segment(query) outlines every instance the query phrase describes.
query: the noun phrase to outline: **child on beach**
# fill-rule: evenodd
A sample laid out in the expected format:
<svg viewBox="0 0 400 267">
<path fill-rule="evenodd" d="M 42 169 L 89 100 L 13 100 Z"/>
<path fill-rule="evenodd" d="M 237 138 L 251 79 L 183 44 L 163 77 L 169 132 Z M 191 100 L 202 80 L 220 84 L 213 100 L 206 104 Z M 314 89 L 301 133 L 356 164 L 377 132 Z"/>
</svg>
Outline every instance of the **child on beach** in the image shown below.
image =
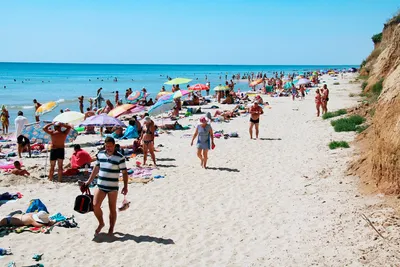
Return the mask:
<svg viewBox="0 0 400 267">
<path fill-rule="evenodd" d="M 11 175 L 12 174 L 20 176 L 30 176 L 30 173 L 27 171 L 22 169 L 21 166 L 20 162 L 19 161 L 15 161 L 14 164 L 15 169 L 11 171 Z"/>
</svg>

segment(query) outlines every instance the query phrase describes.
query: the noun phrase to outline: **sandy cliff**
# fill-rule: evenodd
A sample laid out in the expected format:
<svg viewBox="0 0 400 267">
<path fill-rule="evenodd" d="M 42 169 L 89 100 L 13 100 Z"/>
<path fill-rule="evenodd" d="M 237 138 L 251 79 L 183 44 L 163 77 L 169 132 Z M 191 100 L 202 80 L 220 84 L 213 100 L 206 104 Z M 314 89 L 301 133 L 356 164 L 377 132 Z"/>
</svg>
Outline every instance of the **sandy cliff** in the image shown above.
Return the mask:
<svg viewBox="0 0 400 267">
<path fill-rule="evenodd" d="M 363 179 L 367 183 L 373 181 L 379 190 L 386 193 L 400 193 L 400 13 L 385 24 L 382 34 L 382 41 L 375 43 L 375 49 L 367 59 L 366 63 L 361 71 L 361 75 L 368 75 L 367 84 L 364 90 L 367 93 L 373 91 L 374 84 L 383 79 L 383 87 L 376 102 L 370 108 L 372 116 L 372 123 L 368 130 L 359 137 L 359 141 L 361 144 L 361 157 L 350 168 L 356 171 Z"/>
</svg>

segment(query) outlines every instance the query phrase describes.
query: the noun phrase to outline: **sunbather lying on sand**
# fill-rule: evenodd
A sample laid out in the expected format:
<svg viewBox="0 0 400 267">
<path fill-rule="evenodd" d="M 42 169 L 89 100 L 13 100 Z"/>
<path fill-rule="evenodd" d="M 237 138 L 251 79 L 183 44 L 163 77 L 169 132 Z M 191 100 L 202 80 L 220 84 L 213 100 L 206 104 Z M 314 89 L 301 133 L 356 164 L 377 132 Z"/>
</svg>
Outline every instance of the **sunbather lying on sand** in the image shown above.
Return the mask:
<svg viewBox="0 0 400 267">
<path fill-rule="evenodd" d="M 15 175 L 24 176 L 28 176 L 31 174 L 27 171 L 22 169 L 21 166 L 20 162 L 19 161 L 15 161 L 14 164 L 15 169 L 13 169 L 10 173 Z"/>
<path fill-rule="evenodd" d="M 55 222 L 49 219 L 49 214 L 44 211 L 41 211 L 37 213 L 29 213 L 23 214 L 22 211 L 18 211 L 11 213 L 4 218 L 0 220 L 0 226 L 32 226 L 36 227 L 49 226 L 53 225 Z"/>
</svg>

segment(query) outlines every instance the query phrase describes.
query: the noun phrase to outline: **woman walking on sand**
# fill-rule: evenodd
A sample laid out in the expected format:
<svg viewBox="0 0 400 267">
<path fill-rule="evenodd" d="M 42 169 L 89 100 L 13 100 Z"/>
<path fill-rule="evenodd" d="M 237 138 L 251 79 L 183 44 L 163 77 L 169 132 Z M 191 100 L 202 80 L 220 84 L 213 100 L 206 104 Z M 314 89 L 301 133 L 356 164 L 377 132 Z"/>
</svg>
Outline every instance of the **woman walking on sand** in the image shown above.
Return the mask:
<svg viewBox="0 0 400 267">
<path fill-rule="evenodd" d="M 316 91 L 315 101 L 317 112 L 317 117 L 321 116 L 320 115 L 320 108 L 322 104 L 322 97 L 320 93 L 320 91 L 318 88 Z"/>
<path fill-rule="evenodd" d="M 200 123 L 196 128 L 195 134 L 194 134 L 192 139 L 191 146 L 193 146 L 194 141 L 197 136 L 198 136 L 197 145 L 196 144 L 197 150 L 197 155 L 201 161 L 201 165 L 203 168 L 207 168 L 208 152 L 210 149 L 214 149 L 215 146 L 214 141 L 213 131 L 211 126 L 208 122 L 205 116 L 200 118 Z"/>
<path fill-rule="evenodd" d="M 6 105 L 2 105 L 0 119 L 1 119 L 2 127 L 3 134 L 8 134 L 9 120 L 9 113 L 5 106 Z"/>
</svg>

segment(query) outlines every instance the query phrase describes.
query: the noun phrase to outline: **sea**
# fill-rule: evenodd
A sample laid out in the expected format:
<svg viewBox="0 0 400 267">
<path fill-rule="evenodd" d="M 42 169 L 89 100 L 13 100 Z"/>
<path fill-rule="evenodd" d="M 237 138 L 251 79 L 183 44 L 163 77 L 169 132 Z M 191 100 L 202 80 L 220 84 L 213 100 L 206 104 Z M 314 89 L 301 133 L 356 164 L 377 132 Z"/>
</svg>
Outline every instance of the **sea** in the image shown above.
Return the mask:
<svg viewBox="0 0 400 267">
<path fill-rule="evenodd" d="M 102 95 L 105 99 L 109 99 L 114 103 L 114 92 L 119 91 L 120 99 L 124 97 L 126 89 L 130 88 L 134 91 L 139 91 L 145 87 L 150 94 L 149 98 L 154 99 L 166 81 L 168 76 L 172 78 L 176 77 L 194 79 L 188 84 L 206 83 L 206 76 L 212 87 L 225 83 L 225 77 L 230 80 L 234 74 L 254 73 L 261 72 L 266 73 L 269 78 L 274 72 L 299 73 L 307 71 L 335 69 L 341 70 L 359 66 L 351 65 L 165 65 L 137 64 L 83 64 L 61 63 L 0 63 L 0 105 L 5 105 L 10 112 L 10 130 L 14 129 L 14 121 L 18 111 L 23 111 L 24 115 L 30 121 L 34 122 L 34 113 L 33 98 L 42 104 L 51 101 L 57 101 L 58 105 L 52 112 L 42 115 L 40 120 L 51 120 L 60 113 L 60 109 L 67 109 L 79 111 L 78 97 L 82 95 L 85 97 L 84 110 L 89 104 L 87 100 L 91 97 L 95 97 L 98 88 L 103 87 Z M 249 88 L 246 82 L 236 84 L 235 89 L 239 88 L 246 92 Z M 166 90 L 170 90 L 171 86 L 165 85 Z M 181 85 L 182 89 L 187 85 Z"/>
</svg>

